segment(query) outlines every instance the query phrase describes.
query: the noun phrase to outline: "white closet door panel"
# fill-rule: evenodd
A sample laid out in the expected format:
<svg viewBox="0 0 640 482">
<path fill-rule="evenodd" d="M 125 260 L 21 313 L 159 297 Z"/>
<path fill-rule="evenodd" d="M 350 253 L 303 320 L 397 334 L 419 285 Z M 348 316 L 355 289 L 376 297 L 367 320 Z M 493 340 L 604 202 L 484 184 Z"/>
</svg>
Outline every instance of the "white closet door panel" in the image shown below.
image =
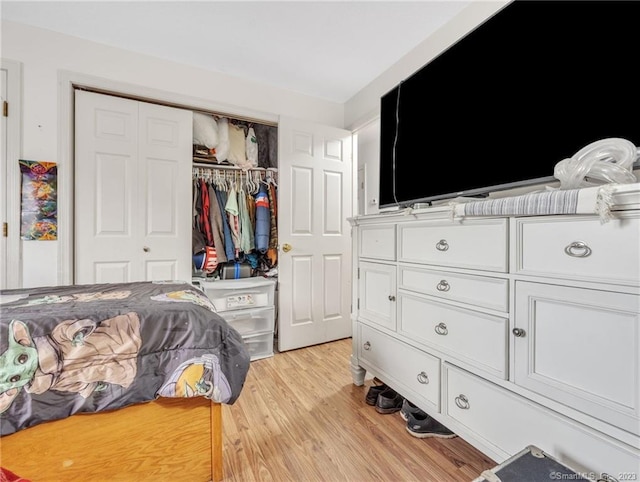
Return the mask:
<svg viewBox="0 0 640 482">
<path fill-rule="evenodd" d="M 129 261 L 122 261 L 98 262 L 100 261 L 93 263 L 93 278 L 99 283 L 121 283 L 129 281 L 131 278 L 130 272 L 132 263 Z"/>
<path fill-rule="evenodd" d="M 75 127 L 76 141 L 75 176 L 75 283 L 87 283 L 182 279 L 189 280 L 191 276 L 191 177 L 192 111 L 178 109 L 100 94 L 77 91 Z"/>
<path fill-rule="evenodd" d="M 141 226 L 143 230 L 139 253 L 145 265 L 144 271 L 146 280 L 156 280 L 179 279 L 186 281 L 191 280 L 191 168 L 192 140 L 192 111 L 144 103 L 140 103 L 139 163 L 141 184 L 140 211 L 143 217 Z"/>
<path fill-rule="evenodd" d="M 138 115 L 137 102 L 110 96 L 81 91 L 77 91 L 75 108 L 76 132 L 75 181 L 75 282 L 79 284 L 143 280 L 143 273 L 130 261 L 140 254 L 134 249 L 141 244 L 135 229 L 140 221 L 138 213 L 138 191 L 136 187 L 139 183 L 137 163 Z"/>
</svg>

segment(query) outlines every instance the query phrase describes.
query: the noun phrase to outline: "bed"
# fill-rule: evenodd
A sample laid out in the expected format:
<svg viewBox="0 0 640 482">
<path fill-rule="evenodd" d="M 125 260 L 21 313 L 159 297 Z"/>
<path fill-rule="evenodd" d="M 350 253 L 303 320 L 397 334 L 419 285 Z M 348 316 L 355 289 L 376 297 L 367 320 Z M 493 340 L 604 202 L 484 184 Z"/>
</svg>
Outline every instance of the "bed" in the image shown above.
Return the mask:
<svg viewBox="0 0 640 482">
<path fill-rule="evenodd" d="M 222 445 L 221 404 L 233 404 L 240 394 L 249 368 L 250 359 L 240 335 L 219 316 L 204 293 L 186 282 L 140 282 L 130 283 L 83 285 L 0 291 L 0 466 L 32 482 L 78 480 L 104 481 L 159 480 L 219 481 L 222 477 Z"/>
</svg>

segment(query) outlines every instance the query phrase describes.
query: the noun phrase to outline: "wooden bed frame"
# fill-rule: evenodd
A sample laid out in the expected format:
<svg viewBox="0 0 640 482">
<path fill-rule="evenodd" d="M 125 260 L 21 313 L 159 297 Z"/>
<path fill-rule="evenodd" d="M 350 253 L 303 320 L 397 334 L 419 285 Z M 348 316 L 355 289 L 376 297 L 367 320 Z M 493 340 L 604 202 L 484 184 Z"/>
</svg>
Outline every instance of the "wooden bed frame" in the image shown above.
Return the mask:
<svg viewBox="0 0 640 482">
<path fill-rule="evenodd" d="M 222 478 L 222 419 L 221 404 L 212 402 L 204 397 L 188 398 L 165 398 L 116 410 L 87 414 L 78 414 L 65 419 L 40 424 L 0 438 L 0 465 L 21 477 L 37 482 L 82 480 L 91 481 L 143 481 L 178 480 L 219 482 Z"/>
</svg>

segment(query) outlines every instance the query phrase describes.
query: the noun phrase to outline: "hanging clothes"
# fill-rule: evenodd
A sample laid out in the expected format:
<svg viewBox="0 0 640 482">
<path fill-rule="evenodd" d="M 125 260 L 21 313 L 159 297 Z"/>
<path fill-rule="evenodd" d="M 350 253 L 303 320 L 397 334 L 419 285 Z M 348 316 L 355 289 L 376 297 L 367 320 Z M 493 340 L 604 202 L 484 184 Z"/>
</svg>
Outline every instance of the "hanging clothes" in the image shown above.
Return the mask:
<svg viewBox="0 0 640 482">
<path fill-rule="evenodd" d="M 270 224 L 270 214 L 268 194 L 267 186 L 261 183 L 259 191 L 256 195 L 255 199 L 256 211 L 255 235 L 256 249 L 261 253 L 265 254 L 269 246 Z"/>
<path fill-rule="evenodd" d="M 270 230 L 269 247 L 267 251 L 267 257 L 272 268 L 277 265 L 278 253 L 277 216 L 277 196 L 275 184 L 270 182 L 267 191 L 268 192 L 270 216 Z"/>
<path fill-rule="evenodd" d="M 208 184 L 209 199 L 211 200 L 210 205 L 210 222 L 213 239 L 213 245 L 216 250 L 217 258 L 218 263 L 223 263 L 227 261 L 227 258 L 225 250 L 224 237 L 224 231 L 220 207 L 214 187 L 210 184 Z"/>
<path fill-rule="evenodd" d="M 232 237 L 227 215 L 223 215 L 222 217 L 224 237 L 224 243 L 226 256 L 228 261 L 235 260 L 235 250 Z M 216 193 L 221 213 L 225 213 L 225 208 L 227 201 L 227 193 L 220 190 L 216 190 Z"/>
<path fill-rule="evenodd" d="M 246 254 L 250 253 L 255 247 L 254 228 L 249 215 L 247 204 L 247 197 L 244 191 L 241 189 L 238 194 L 240 226 L 240 250 Z"/>
<path fill-rule="evenodd" d="M 270 216 L 270 231 L 269 248 L 277 248 L 278 244 L 277 227 L 277 199 L 276 186 L 270 182 L 267 190 L 269 202 Z"/>
<path fill-rule="evenodd" d="M 235 187 L 232 187 L 228 194 L 225 210 L 227 214 L 234 248 L 235 259 L 238 259 L 240 250 L 240 234 L 239 211 L 237 195 Z"/>
<path fill-rule="evenodd" d="M 208 188 L 204 180 L 200 178 L 200 193 L 202 201 L 202 209 L 200 219 L 201 230 L 204 235 L 207 246 L 213 246 L 213 238 L 211 230 L 209 213 L 210 207 L 210 201 L 209 197 Z"/>
</svg>

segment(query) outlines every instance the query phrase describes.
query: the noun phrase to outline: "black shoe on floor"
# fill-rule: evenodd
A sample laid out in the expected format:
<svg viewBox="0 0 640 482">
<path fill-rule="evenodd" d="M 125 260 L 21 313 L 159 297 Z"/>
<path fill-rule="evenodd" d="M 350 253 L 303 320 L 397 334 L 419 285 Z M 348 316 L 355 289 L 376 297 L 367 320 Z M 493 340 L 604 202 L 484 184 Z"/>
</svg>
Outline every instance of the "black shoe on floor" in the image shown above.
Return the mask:
<svg viewBox="0 0 640 482">
<path fill-rule="evenodd" d="M 403 397 L 392 389 L 388 388 L 380 393 L 377 399 L 375 408 L 378 413 L 385 414 L 395 413 L 401 409 L 404 399 Z"/>
<path fill-rule="evenodd" d="M 427 414 L 419 408 L 408 400 L 406 398 L 402 405 L 400 412 L 402 418 L 406 423 L 410 414 L 418 414 L 416 413 Z"/>
<path fill-rule="evenodd" d="M 370 387 L 366 395 L 365 401 L 368 405 L 375 406 L 379 394 L 388 388 L 383 382 L 382 384 L 378 385 L 374 385 Z M 374 381 L 375 383 L 375 378 Z"/>
<path fill-rule="evenodd" d="M 409 413 L 406 428 L 411 435 L 418 438 L 428 438 L 432 437 L 439 438 L 453 438 L 458 436 L 439 422 L 424 412 L 418 412 L 416 413 Z"/>
</svg>

